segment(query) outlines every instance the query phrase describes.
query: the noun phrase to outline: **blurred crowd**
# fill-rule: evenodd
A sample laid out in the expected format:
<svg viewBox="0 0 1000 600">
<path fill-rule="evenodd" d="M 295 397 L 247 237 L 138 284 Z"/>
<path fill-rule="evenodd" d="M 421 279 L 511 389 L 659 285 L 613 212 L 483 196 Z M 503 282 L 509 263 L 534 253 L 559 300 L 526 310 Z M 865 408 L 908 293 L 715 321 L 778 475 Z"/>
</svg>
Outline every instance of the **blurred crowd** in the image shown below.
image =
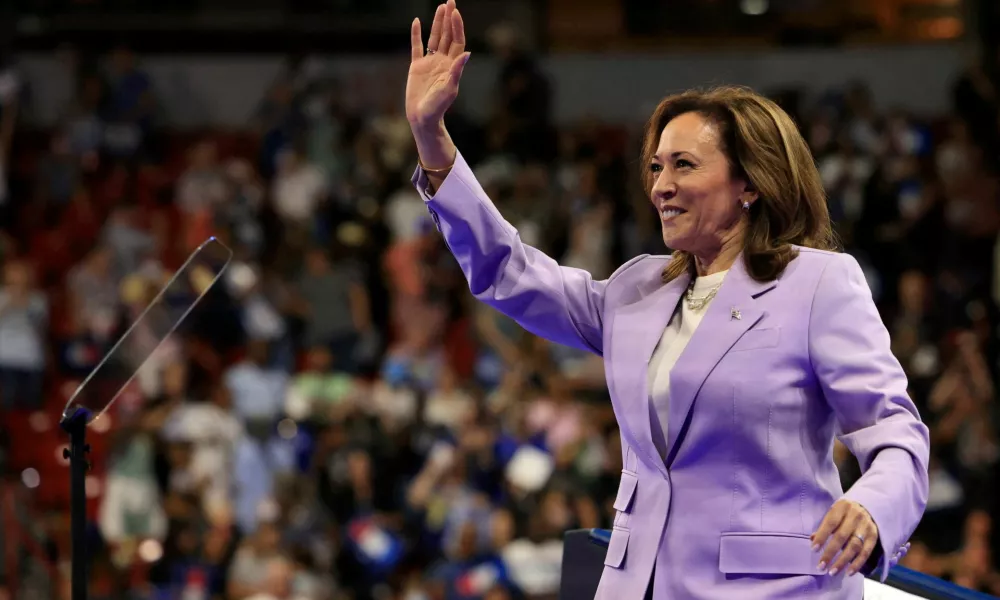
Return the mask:
<svg viewBox="0 0 1000 600">
<path fill-rule="evenodd" d="M 0 73 L 0 272 L 0 401 L 3 429 L 2 540 L 0 598 L 68 598 L 68 490 L 57 419 L 68 396 L 190 253 L 212 234 L 235 252 L 225 276 L 91 429 L 94 467 L 89 477 L 92 598 L 275 600 L 367 599 L 434 600 L 553 599 L 558 589 L 564 530 L 610 526 L 622 453 L 599 358 L 548 344 L 473 299 L 410 181 L 416 158 L 398 93 L 379 105 L 352 103 L 349 83 L 291 61 L 243 132 L 180 133 L 161 128 L 154 91 L 136 56 L 122 48 L 103 61 L 79 59 L 76 97 L 56 129 L 37 133 L 16 124 L 21 87 L 14 66 Z M 796 118 L 815 152 L 841 239 L 862 264 L 932 437 L 930 503 L 905 565 L 1000 595 L 997 475 L 998 266 L 1000 113 L 995 65 L 984 63 L 956 76 L 953 115 L 914 115 L 877 104 L 861 84 L 834 90 L 775 90 L 775 96 Z M 601 279 L 631 255 L 663 251 L 657 217 L 639 191 L 636 160 L 640 123 L 606 123 L 593 119 L 556 127 L 550 111 L 550 85 L 531 57 L 497 39 L 501 67 L 491 117 L 482 123 L 451 113 L 448 128 L 491 197 L 528 243 Z M 837 445 L 845 489 L 860 474 L 856 461 Z"/>
</svg>

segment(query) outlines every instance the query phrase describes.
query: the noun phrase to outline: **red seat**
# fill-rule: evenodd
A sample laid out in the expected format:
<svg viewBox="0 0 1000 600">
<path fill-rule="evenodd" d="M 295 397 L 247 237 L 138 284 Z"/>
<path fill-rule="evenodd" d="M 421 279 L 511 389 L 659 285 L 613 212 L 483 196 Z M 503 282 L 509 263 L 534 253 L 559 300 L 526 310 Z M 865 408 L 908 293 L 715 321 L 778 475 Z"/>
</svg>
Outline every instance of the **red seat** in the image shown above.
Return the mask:
<svg viewBox="0 0 1000 600">
<path fill-rule="evenodd" d="M 475 341 L 470 332 L 470 321 L 465 317 L 454 322 L 449 328 L 445 335 L 444 345 L 447 350 L 449 364 L 458 376 L 464 378 L 471 377 L 474 370 L 476 355 Z"/>
<path fill-rule="evenodd" d="M 29 426 L 31 411 L 15 410 L 3 413 L 3 422 L 8 434 L 10 450 L 8 460 L 12 470 L 19 471 L 32 466 L 36 461 L 37 446 L 34 442 L 34 437 Z"/>
<path fill-rule="evenodd" d="M 57 229 L 35 233 L 31 238 L 29 245 L 29 255 L 37 267 L 39 278 L 43 283 L 58 280 L 74 264 L 78 257 L 74 255 L 64 232 Z"/>
</svg>

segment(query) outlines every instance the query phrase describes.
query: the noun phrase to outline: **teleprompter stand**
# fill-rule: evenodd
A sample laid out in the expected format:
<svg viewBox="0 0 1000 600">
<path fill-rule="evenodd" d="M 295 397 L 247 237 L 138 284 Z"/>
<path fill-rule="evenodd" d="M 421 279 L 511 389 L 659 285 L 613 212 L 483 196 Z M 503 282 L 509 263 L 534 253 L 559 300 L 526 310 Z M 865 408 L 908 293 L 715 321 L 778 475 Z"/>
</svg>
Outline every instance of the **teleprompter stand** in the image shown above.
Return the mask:
<svg viewBox="0 0 1000 600">
<path fill-rule="evenodd" d="M 86 475 L 91 466 L 88 456 L 90 448 L 85 440 L 86 428 L 93 414 L 85 408 L 77 406 L 63 416 L 59 426 L 70 435 L 70 447 L 64 450 L 63 455 L 70 463 L 71 519 L 71 600 L 86 600 L 88 584 L 87 578 L 86 519 Z"/>
</svg>

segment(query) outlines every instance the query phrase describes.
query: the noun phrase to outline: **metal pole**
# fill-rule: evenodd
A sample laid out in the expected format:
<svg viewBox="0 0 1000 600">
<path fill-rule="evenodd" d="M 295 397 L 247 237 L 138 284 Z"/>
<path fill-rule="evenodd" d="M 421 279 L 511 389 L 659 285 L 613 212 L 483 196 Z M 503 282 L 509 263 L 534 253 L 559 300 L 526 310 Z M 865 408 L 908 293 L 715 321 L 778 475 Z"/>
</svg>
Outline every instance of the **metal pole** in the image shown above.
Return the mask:
<svg viewBox="0 0 1000 600">
<path fill-rule="evenodd" d="M 86 474 L 90 466 L 87 456 L 90 450 L 85 441 L 86 426 L 92 416 L 89 410 L 78 406 L 75 411 L 62 419 L 61 427 L 70 434 L 70 447 L 64 451 L 64 457 L 70 460 L 71 493 L 71 560 L 72 564 L 71 595 L 72 600 L 87 600 L 87 578 L 86 521 L 86 493 L 85 486 Z"/>
</svg>

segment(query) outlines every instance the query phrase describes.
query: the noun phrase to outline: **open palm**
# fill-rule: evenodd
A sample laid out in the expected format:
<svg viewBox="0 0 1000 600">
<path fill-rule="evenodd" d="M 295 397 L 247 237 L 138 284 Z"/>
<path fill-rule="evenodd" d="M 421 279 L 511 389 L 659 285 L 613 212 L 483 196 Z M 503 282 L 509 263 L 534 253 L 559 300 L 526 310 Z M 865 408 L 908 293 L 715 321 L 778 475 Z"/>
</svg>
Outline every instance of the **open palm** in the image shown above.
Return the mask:
<svg viewBox="0 0 1000 600">
<path fill-rule="evenodd" d="M 419 126 L 432 125 L 440 121 L 457 96 L 459 80 L 470 53 L 465 52 L 465 35 L 463 22 L 454 0 L 448 0 L 447 4 L 439 5 L 435 13 L 426 53 L 423 46 L 420 21 L 416 18 L 411 26 L 411 63 L 407 79 L 405 109 L 407 118 L 412 125 Z"/>
</svg>

